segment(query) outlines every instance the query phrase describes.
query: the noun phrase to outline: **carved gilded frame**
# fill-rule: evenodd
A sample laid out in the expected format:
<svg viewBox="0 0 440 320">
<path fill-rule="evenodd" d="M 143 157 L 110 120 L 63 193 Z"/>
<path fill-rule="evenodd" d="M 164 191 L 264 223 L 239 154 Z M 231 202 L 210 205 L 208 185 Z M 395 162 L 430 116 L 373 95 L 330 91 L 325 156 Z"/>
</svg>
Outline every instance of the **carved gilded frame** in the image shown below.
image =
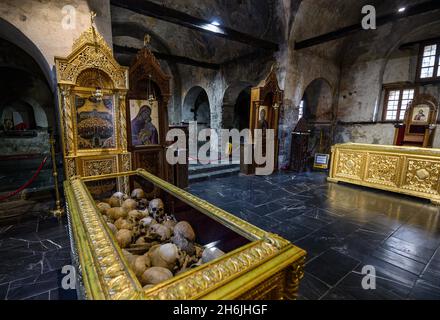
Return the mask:
<svg viewBox="0 0 440 320">
<path fill-rule="evenodd" d="M 398 146 L 347 143 L 345 144 L 337 144 L 332 147 L 332 156 L 330 172 L 327 180 L 330 182 L 344 182 L 408 195 L 431 200 L 436 205 L 440 205 L 440 149 Z"/>
<path fill-rule="evenodd" d="M 58 92 L 61 136 L 64 159 L 64 167 L 66 179 L 75 176 L 86 176 L 95 175 L 101 171 L 108 174 L 109 166 L 118 172 L 131 170 L 131 156 L 127 149 L 126 106 L 126 97 L 128 89 L 128 69 L 119 65 L 114 58 L 112 51 L 104 39 L 94 27 L 90 27 L 74 42 L 72 51 L 66 58 L 56 57 L 55 63 L 58 86 Z M 77 119 L 75 101 L 75 93 L 90 92 L 91 88 L 81 86 L 78 82 L 79 76 L 90 69 L 94 73 L 103 73 L 109 81 L 103 91 L 105 95 L 113 96 L 113 119 L 115 144 L 114 148 L 104 149 L 95 149 L 79 150 L 78 145 L 78 137 L 76 129 L 76 123 Z M 121 180 L 120 189 L 126 188 Z M 108 161 L 112 161 L 111 165 Z"/>
<path fill-rule="evenodd" d="M 65 182 L 69 213 L 72 218 L 72 229 L 82 271 L 82 276 L 88 299 L 109 299 L 113 300 L 128 299 L 186 300 L 191 299 L 296 299 L 300 281 L 304 275 L 305 251 L 295 246 L 278 235 L 264 231 L 229 213 L 143 170 L 138 170 L 119 174 L 84 178 L 75 178 Z M 250 240 L 251 242 L 233 251 L 218 259 L 186 272 L 150 289 L 143 289 L 125 260 L 121 250 L 116 243 L 84 182 L 120 177 L 127 175 L 136 175 L 153 183 L 168 193 Z"/>
</svg>

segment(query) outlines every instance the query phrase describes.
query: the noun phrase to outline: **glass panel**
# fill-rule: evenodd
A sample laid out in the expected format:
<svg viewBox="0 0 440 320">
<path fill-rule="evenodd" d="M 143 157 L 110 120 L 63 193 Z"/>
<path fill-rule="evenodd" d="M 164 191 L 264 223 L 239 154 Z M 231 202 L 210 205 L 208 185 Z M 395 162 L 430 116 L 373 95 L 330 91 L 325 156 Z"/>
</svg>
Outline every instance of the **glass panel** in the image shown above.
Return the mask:
<svg viewBox="0 0 440 320">
<path fill-rule="evenodd" d="M 422 68 L 421 72 L 421 76 L 419 77 L 424 78 L 429 78 L 433 76 L 434 67 L 433 69 L 433 67 L 429 67 L 427 68 Z"/>
<path fill-rule="evenodd" d="M 440 55 L 439 57 L 439 62 L 437 66 L 437 77 L 440 77 Z"/>
<path fill-rule="evenodd" d="M 408 107 L 411 103 L 414 97 L 414 94 L 415 90 L 413 89 L 404 89 L 402 93 L 402 100 L 400 113 L 399 118 L 399 120 L 403 120 L 405 115 L 405 112 Z"/>
<path fill-rule="evenodd" d="M 395 111 L 387 111 L 386 118 L 386 120 L 395 120 L 396 118 L 397 112 Z"/>
<path fill-rule="evenodd" d="M 435 56 L 429 56 L 431 57 L 427 57 L 423 58 L 422 63 L 422 67 L 430 67 L 434 66 L 435 62 Z"/>
<path fill-rule="evenodd" d="M 435 55 L 436 54 L 437 46 L 436 44 L 432 45 L 425 46 L 424 51 L 423 57 L 424 55 L 424 57 L 429 56 Z"/>
<path fill-rule="evenodd" d="M 437 50 L 437 45 L 435 44 L 433 45 L 429 45 L 424 47 L 423 57 L 421 65 L 421 69 L 420 78 L 430 78 L 434 76 L 435 58 L 436 60 Z M 439 72 L 437 72 L 438 76 Z"/>
<path fill-rule="evenodd" d="M 298 120 L 302 118 L 304 113 L 304 102 L 303 99 L 300 103 L 298 116 Z"/>
<path fill-rule="evenodd" d="M 389 96 L 389 100 L 399 100 L 400 95 L 400 91 L 390 91 Z"/>
</svg>

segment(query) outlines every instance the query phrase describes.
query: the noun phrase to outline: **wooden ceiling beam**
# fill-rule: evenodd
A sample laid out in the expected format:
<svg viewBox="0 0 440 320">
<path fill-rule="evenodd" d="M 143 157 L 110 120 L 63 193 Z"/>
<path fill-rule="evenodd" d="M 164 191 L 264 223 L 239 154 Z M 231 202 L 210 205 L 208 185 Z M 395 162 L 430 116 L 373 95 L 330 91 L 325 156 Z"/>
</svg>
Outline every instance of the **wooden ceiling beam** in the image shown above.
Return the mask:
<svg viewBox="0 0 440 320">
<path fill-rule="evenodd" d="M 277 43 L 258 38 L 232 29 L 224 26 L 217 26 L 212 24 L 211 21 L 192 16 L 186 13 L 160 5 L 150 1 L 126 0 L 111 0 L 110 2 L 112 6 L 127 9 L 136 13 L 151 17 L 188 28 L 227 39 L 263 49 L 275 51 L 279 51 L 279 46 Z"/>
<path fill-rule="evenodd" d="M 185 57 L 155 51 L 151 51 L 157 59 L 175 63 L 193 66 L 203 68 L 215 70 L 219 70 L 220 66 L 219 64 L 200 61 Z M 113 44 L 114 53 L 118 54 L 122 54 L 135 55 L 141 49 L 126 46 L 122 46 Z"/>
<path fill-rule="evenodd" d="M 398 12 L 396 7 L 396 12 L 385 15 L 378 17 L 377 16 L 376 25 L 379 26 L 402 19 L 421 14 L 440 9 L 440 0 L 431 0 L 415 5 L 406 7 L 406 10 L 403 12 Z M 358 32 L 364 30 L 361 23 L 349 26 L 324 34 L 308 39 L 297 42 L 295 42 L 295 49 L 299 50 L 307 48 L 329 42 L 335 40 L 343 38 Z"/>
</svg>

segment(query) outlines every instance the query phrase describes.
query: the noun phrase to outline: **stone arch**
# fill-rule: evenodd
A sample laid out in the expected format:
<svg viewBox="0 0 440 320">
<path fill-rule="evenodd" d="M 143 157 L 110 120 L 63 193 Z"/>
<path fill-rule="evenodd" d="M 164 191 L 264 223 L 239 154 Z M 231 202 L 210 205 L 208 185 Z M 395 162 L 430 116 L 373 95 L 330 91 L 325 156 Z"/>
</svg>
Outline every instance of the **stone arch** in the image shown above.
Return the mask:
<svg viewBox="0 0 440 320">
<path fill-rule="evenodd" d="M 34 60 L 39 67 L 48 85 L 52 92 L 55 92 L 56 85 L 49 65 L 41 52 L 38 48 L 29 38 L 13 25 L 0 17 L 0 38 L 4 39 L 12 43 L 23 50 L 25 52 Z"/>
<path fill-rule="evenodd" d="M 222 111 L 222 127 L 228 129 L 232 128 L 243 129 L 249 127 L 250 101 L 250 92 L 253 85 L 251 83 L 243 81 L 239 81 L 229 85 L 225 91 L 222 104 L 223 104 Z"/>
<path fill-rule="evenodd" d="M 182 118 L 183 122 L 197 121 L 199 128 L 207 128 L 211 127 L 211 111 L 209 98 L 206 90 L 199 86 L 193 86 L 187 93 L 184 99 L 183 106 L 182 114 Z"/>
</svg>

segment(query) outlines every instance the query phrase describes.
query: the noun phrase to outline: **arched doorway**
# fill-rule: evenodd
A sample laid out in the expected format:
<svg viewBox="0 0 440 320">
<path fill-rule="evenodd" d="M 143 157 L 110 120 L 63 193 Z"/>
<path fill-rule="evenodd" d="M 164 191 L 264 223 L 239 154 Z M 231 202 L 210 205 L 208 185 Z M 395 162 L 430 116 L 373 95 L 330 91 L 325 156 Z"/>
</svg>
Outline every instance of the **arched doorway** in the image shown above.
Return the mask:
<svg viewBox="0 0 440 320">
<path fill-rule="evenodd" d="M 329 153 L 332 144 L 333 106 L 333 91 L 327 79 L 319 78 L 312 81 L 306 88 L 298 107 L 298 122 L 292 133 L 291 162 L 291 168 L 297 171 L 302 171 L 312 168 L 314 156 L 317 153 Z"/>
<path fill-rule="evenodd" d="M 226 89 L 223 100 L 222 115 L 222 128 L 229 129 L 235 128 L 241 130 L 249 128 L 250 115 L 250 111 L 251 91 L 252 85 L 247 82 L 237 82 L 232 84 Z"/>
<path fill-rule="evenodd" d="M 47 74 L 41 68 L 32 55 L 13 42 L 0 37 L 0 182 L 0 193 L 16 190 L 29 180 L 42 161 L 44 156 L 50 154 L 49 129 L 56 128 L 56 121 L 52 89 L 47 80 Z M 49 160 L 31 187 L 38 190 L 49 188 L 53 185 L 51 165 Z"/>
<path fill-rule="evenodd" d="M 249 86 L 240 92 L 239 96 L 237 98 L 234 108 L 234 120 L 233 127 L 241 131 L 241 130 L 249 128 L 250 116 L 250 111 L 251 91 L 251 87 Z"/>
<path fill-rule="evenodd" d="M 184 122 L 197 121 L 199 130 L 211 127 L 211 122 L 210 105 L 208 96 L 205 90 L 201 86 L 197 86 L 190 89 L 186 95 L 184 101 L 183 105 L 182 120 Z"/>
</svg>

